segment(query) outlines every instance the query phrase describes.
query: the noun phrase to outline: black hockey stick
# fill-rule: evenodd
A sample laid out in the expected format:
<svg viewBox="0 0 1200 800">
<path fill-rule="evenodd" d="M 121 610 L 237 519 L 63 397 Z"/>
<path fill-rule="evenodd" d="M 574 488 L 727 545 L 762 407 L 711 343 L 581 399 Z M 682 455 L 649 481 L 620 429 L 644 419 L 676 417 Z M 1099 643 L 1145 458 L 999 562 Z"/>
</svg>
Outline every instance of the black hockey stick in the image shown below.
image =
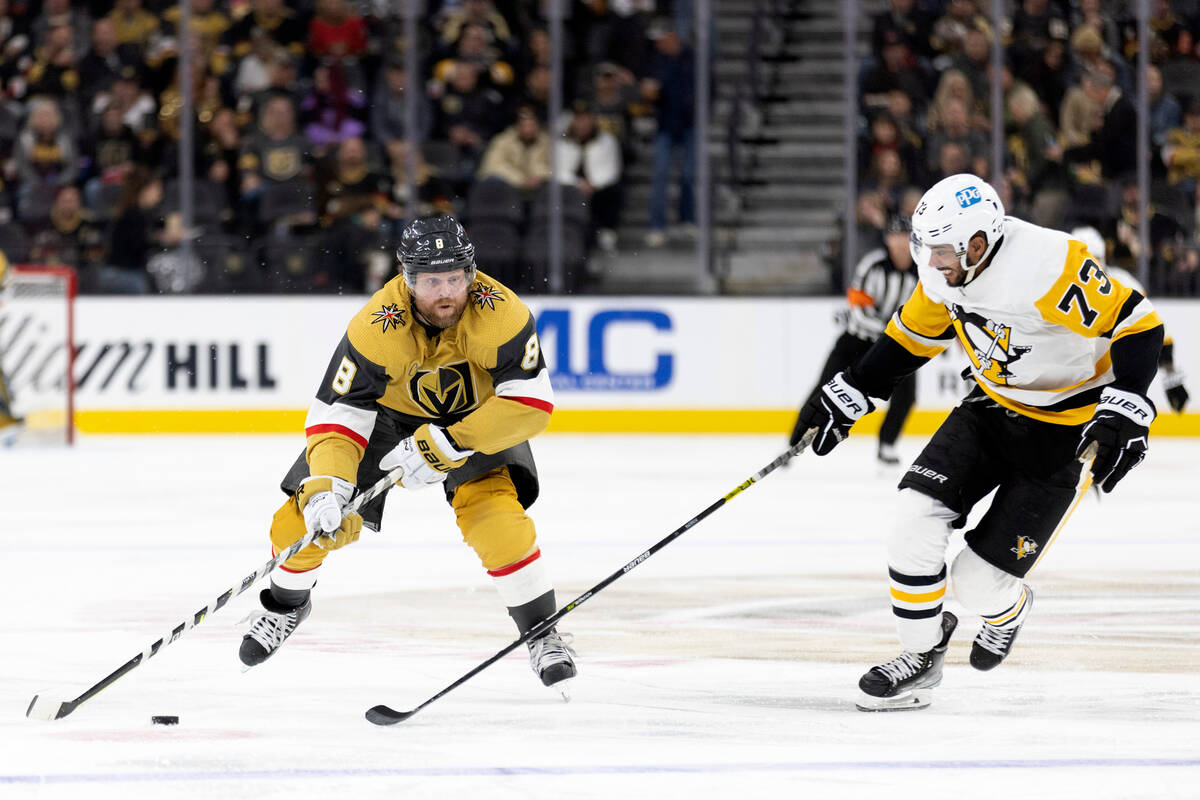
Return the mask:
<svg viewBox="0 0 1200 800">
<path fill-rule="evenodd" d="M 311 543 L 317 536 L 316 531 L 306 535 L 247 576 L 235 587 L 229 588 L 210 603 L 172 629 L 169 634 L 157 640 L 73 700 L 54 700 L 39 694 L 34 696 L 26 712 L 26 717 L 47 721 L 60 719 L 70 714 L 79 706 L 158 653 L 162 648 L 178 639 L 187 631 L 199 624 L 210 614 L 222 608 L 233 598 L 241 594 L 276 567 L 288 560 Z M 373 499 L 388 490 L 394 483 L 402 478 L 402 470 L 397 467 L 352 500 L 346 508 L 346 512 L 357 512 Z"/>
<path fill-rule="evenodd" d="M 621 568 L 579 596 L 507 646 L 410 711 L 397 711 L 385 705 L 376 705 L 365 712 L 366 719 L 377 725 L 392 725 L 405 720 L 450 692 L 527 642 L 545 635 L 560 619 L 624 575 L 632 570 L 742 492 L 805 450 L 818 431 L 814 428 L 809 430 L 799 442 L 759 471 L 678 528 L 640 554 Z"/>
</svg>

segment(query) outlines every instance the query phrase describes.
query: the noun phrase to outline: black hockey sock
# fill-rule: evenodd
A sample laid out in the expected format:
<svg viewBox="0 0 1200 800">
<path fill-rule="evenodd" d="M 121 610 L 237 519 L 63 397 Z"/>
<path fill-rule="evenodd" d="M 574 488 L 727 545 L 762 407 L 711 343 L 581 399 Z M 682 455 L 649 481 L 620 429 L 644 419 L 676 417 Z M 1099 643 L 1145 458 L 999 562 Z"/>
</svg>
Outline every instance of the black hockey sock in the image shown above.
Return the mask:
<svg viewBox="0 0 1200 800">
<path fill-rule="evenodd" d="M 309 599 L 311 593 L 309 589 L 300 590 L 283 588 L 271 582 L 269 598 L 279 607 L 274 609 L 268 607 L 268 610 L 284 612 L 289 611 L 304 605 Z M 265 606 L 267 597 L 262 597 Z"/>
<path fill-rule="evenodd" d="M 556 610 L 555 590 L 550 590 L 531 601 L 518 606 L 507 608 L 509 614 L 516 624 L 521 634 L 525 633 L 542 621 L 554 614 Z"/>
</svg>

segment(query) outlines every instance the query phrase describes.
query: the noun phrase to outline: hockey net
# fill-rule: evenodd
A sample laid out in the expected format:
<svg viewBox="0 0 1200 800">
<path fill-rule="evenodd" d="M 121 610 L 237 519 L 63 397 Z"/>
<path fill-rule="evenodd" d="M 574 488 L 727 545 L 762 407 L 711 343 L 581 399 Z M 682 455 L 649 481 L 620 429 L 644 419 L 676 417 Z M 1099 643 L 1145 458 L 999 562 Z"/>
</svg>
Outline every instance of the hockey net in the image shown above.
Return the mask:
<svg viewBox="0 0 1200 800">
<path fill-rule="evenodd" d="M 0 401 L 10 400 L 12 414 L 23 419 L 23 426 L 0 432 L 0 437 L 22 444 L 71 444 L 74 440 L 74 341 L 74 303 L 76 292 L 76 274 L 72 268 L 57 266 L 37 267 L 17 266 L 9 269 L 0 288 L 0 375 L 7 394 Z"/>
</svg>

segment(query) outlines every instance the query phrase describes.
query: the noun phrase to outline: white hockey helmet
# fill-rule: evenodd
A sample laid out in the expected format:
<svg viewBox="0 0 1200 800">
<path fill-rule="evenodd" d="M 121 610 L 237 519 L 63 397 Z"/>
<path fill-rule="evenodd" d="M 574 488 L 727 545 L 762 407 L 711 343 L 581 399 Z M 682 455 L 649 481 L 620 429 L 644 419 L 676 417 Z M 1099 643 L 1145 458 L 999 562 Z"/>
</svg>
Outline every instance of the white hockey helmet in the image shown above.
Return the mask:
<svg viewBox="0 0 1200 800">
<path fill-rule="evenodd" d="M 1004 233 L 1005 209 L 995 189 L 985 181 L 975 175 L 964 173 L 950 176 L 938 182 L 923 195 L 912 217 L 911 248 L 915 263 L 920 267 L 930 267 L 932 248 L 948 245 L 952 248 L 966 274 L 964 285 L 973 279 L 977 268 L 989 256 Z M 972 236 L 981 231 L 986 235 L 988 242 L 985 252 L 973 267 L 967 264 L 968 244 Z"/>
<path fill-rule="evenodd" d="M 1103 236 L 1094 226 L 1081 226 L 1073 229 L 1070 233 L 1071 238 L 1081 241 L 1085 244 L 1088 251 L 1103 267 L 1106 260 L 1106 246 Z"/>
</svg>

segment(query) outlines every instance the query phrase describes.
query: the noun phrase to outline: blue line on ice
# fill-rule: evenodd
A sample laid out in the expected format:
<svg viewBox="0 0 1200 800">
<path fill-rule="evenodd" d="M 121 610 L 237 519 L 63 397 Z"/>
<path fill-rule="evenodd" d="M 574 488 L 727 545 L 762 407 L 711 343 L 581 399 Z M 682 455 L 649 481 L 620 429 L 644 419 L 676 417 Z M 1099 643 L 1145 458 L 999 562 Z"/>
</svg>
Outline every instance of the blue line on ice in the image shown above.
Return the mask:
<svg viewBox="0 0 1200 800">
<path fill-rule="evenodd" d="M 293 780 L 297 779 L 403 777 L 628 774 L 689 774 L 744 772 L 807 772 L 861 770 L 936 770 L 1039 769 L 1200 767 L 1200 758 L 1142 758 L 1112 759 L 1063 758 L 1059 759 L 1022 760 L 868 761 L 790 762 L 769 763 L 602 765 L 456 767 L 281 770 L 148 772 L 45 775 L 0 775 L 0 784 L 64 784 L 181 781 Z"/>
</svg>

